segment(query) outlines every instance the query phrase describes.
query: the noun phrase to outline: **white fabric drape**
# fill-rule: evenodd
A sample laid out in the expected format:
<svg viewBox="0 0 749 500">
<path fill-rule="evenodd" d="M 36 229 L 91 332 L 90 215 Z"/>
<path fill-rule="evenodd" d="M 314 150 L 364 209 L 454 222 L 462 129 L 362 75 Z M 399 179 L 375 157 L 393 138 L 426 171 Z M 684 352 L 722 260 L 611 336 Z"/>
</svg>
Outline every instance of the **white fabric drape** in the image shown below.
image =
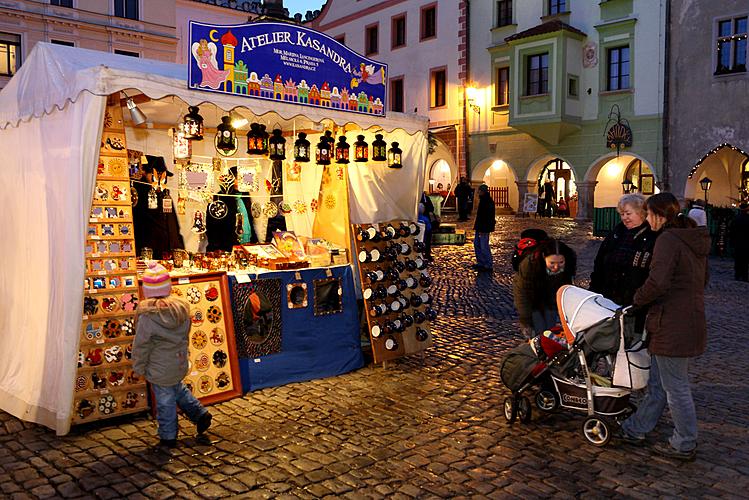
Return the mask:
<svg viewBox="0 0 749 500">
<path fill-rule="evenodd" d="M 0 279 L 0 292 L 5 299 L 0 304 L 0 389 L 0 408 L 20 418 L 49 426 L 62 435 L 69 431 L 78 345 L 82 321 L 84 265 L 84 242 L 92 198 L 106 98 L 85 93 L 75 102 L 41 120 L 24 121 L 16 128 L 8 128 L 0 132 L 0 149 L 3 153 L 0 177 L 3 209 L 0 219 L 5 235 L 0 241 L 0 250 L 4 263 Z"/>
</svg>

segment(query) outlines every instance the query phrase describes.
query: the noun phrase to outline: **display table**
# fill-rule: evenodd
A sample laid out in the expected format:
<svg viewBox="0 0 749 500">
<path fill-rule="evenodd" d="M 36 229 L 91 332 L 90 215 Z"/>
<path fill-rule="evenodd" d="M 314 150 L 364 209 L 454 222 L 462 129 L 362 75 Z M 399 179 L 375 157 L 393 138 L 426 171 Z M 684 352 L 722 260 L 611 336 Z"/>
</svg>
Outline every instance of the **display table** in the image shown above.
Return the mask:
<svg viewBox="0 0 749 500">
<path fill-rule="evenodd" d="M 341 374 L 363 367 L 363 361 L 359 331 L 359 320 L 351 266 L 344 265 L 335 267 L 282 271 L 272 271 L 255 274 L 232 273 L 228 276 L 239 355 L 240 375 L 244 392 Z M 260 342 L 253 342 L 252 335 L 243 321 L 245 306 L 252 290 L 261 290 L 273 307 L 270 337 Z M 320 298 L 333 280 L 340 284 L 340 308 L 320 307 Z M 296 303 L 289 307 L 293 292 L 302 292 L 295 297 Z"/>
</svg>

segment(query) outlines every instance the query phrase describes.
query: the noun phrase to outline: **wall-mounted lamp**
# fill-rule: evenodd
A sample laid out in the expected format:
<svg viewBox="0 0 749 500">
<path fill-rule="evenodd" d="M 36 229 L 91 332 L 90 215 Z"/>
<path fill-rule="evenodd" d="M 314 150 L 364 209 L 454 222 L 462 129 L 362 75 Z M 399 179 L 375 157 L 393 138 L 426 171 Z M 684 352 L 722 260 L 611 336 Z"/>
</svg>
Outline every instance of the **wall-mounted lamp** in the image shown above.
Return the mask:
<svg viewBox="0 0 749 500">
<path fill-rule="evenodd" d="M 476 113 L 480 115 L 481 109 L 479 105 L 475 104 L 477 99 L 478 91 L 473 85 L 468 85 L 465 90 L 467 105 Z"/>
<path fill-rule="evenodd" d="M 134 102 L 133 98 L 129 97 L 123 90 L 122 92 L 126 98 L 126 105 L 130 113 L 131 119 L 134 125 L 138 126 L 143 124 L 147 121 L 147 117 L 137 106 Z"/>
</svg>

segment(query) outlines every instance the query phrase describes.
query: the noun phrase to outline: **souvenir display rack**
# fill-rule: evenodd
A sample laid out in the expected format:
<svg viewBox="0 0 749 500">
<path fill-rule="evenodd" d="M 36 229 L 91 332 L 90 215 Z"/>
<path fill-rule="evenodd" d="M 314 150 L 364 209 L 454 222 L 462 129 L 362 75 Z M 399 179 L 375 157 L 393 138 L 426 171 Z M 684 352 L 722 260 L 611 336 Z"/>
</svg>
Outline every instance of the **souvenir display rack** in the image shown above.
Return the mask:
<svg viewBox="0 0 749 500">
<path fill-rule="evenodd" d="M 127 153 L 120 100 L 110 96 L 106 107 L 94 195 L 85 245 L 86 265 L 84 284 L 84 308 L 78 357 L 72 417 L 72 423 L 77 424 L 145 410 L 148 406 L 145 380 L 135 375 L 132 369 L 131 354 L 134 335 L 134 315 L 138 300 L 138 288 Z"/>
<path fill-rule="evenodd" d="M 432 337 L 429 324 L 437 316 L 431 307 L 432 297 L 427 291 L 432 282 L 426 270 L 427 262 L 423 255 L 423 243 L 415 238 L 420 230 L 416 223 L 405 221 L 393 221 L 382 224 L 352 225 L 355 243 L 355 256 L 357 260 L 373 354 L 375 362 L 383 362 L 421 351 L 432 345 Z"/>
<path fill-rule="evenodd" d="M 195 396 L 204 404 L 210 404 L 231 399 L 242 395 L 242 389 L 234 330 L 234 324 L 227 278 L 223 271 L 203 274 L 172 278 L 172 294 L 179 296 L 189 302 L 192 325 L 189 334 L 189 372 L 183 381 Z"/>
</svg>

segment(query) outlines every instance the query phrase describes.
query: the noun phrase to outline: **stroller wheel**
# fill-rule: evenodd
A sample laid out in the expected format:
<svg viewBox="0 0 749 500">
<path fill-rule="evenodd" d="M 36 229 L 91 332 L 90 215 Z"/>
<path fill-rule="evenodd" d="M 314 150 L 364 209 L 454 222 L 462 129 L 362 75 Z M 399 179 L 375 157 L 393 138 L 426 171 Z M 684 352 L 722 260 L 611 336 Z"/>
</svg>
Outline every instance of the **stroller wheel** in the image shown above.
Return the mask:
<svg viewBox="0 0 749 500">
<path fill-rule="evenodd" d="M 519 418 L 522 423 L 527 423 L 531 421 L 532 413 L 532 405 L 527 397 L 521 397 L 517 402 L 517 413 Z"/>
<path fill-rule="evenodd" d="M 517 400 L 513 397 L 507 397 L 504 401 L 504 415 L 508 423 L 512 423 L 516 420 L 518 407 Z"/>
<path fill-rule="evenodd" d="M 545 412 L 550 412 L 556 409 L 558 405 L 557 397 L 554 392 L 550 391 L 546 389 L 542 389 L 536 394 L 535 399 L 535 403 L 538 409 Z"/>
<path fill-rule="evenodd" d="M 582 426 L 582 432 L 587 441 L 595 446 L 605 446 L 610 440 L 612 436 L 612 429 L 610 424 L 601 417 L 594 416 L 586 419 Z"/>
</svg>

